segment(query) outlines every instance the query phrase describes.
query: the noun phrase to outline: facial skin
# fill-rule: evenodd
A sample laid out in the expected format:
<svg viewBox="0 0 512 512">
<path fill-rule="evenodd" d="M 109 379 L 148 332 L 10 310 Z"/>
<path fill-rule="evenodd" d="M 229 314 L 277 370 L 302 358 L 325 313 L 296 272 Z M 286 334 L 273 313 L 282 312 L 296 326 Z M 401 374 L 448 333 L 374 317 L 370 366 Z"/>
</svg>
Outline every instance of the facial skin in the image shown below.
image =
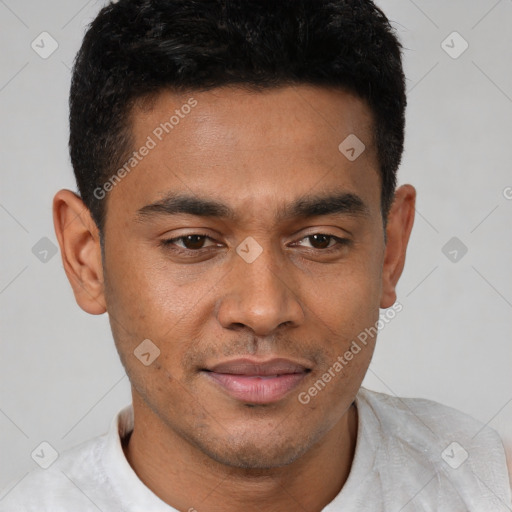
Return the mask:
<svg viewBox="0 0 512 512">
<path fill-rule="evenodd" d="M 79 198 L 69 191 L 59 191 L 54 200 L 54 219 L 66 271 L 79 305 L 92 315 L 108 311 L 117 348 L 132 385 L 136 427 L 125 450 L 128 460 L 143 482 L 167 503 L 180 510 L 207 511 L 321 509 L 337 495 L 348 476 L 356 443 L 357 411 L 352 404 L 369 365 L 376 340 L 371 340 L 307 405 L 298 400 L 348 349 L 360 332 L 376 323 L 380 310 L 395 303 L 395 287 L 404 264 L 406 246 L 413 223 L 415 192 L 408 184 L 399 188 L 388 220 L 386 242 L 380 203 L 381 186 L 370 110 L 361 99 L 344 92 L 303 85 L 258 92 L 229 88 L 179 95 L 163 91 L 150 106 L 135 106 L 132 117 L 135 151 L 151 136 L 158 144 L 108 195 L 102 259 L 98 230 Z M 240 399 L 229 394 L 206 370 L 239 357 L 262 363 L 280 357 L 304 367 L 294 388 L 274 401 Z M 233 212 L 231 216 L 172 214 L 164 204 L 172 193 L 220 203 Z M 298 199 L 314 199 L 325 205 L 327 196 L 344 196 L 341 211 L 295 216 Z M 192 97 L 198 104 L 160 141 L 151 133 Z M 367 145 L 361 156 L 351 163 L 337 148 L 352 133 Z M 133 352 L 147 338 L 161 350 L 157 360 L 145 367 Z M 253 262 L 246 262 L 236 250 L 250 236 L 263 249 Z M 210 238 L 182 239 L 164 245 L 161 241 L 197 234 Z"/>
</svg>

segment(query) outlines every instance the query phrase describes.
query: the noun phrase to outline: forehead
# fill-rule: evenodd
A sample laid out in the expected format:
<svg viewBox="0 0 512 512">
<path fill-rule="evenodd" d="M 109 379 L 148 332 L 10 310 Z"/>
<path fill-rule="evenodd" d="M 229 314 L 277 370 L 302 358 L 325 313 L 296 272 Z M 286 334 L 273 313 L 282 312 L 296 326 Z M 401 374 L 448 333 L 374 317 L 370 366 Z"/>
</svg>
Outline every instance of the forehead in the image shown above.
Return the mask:
<svg viewBox="0 0 512 512">
<path fill-rule="evenodd" d="M 176 93 L 166 91 L 134 107 L 131 117 L 134 150 L 140 156 L 121 183 L 112 190 L 109 201 L 137 209 L 177 191 L 203 197 L 212 197 L 249 212 L 253 204 L 256 208 L 276 202 L 331 188 L 344 189 L 348 192 L 367 194 L 366 202 L 379 201 L 380 195 L 377 157 L 373 140 L 373 117 L 365 101 L 344 91 L 302 85 L 259 91 L 226 87 L 204 92 Z M 357 159 L 347 158 L 354 154 L 343 152 L 354 147 L 358 153 L 365 148 Z"/>
<path fill-rule="evenodd" d="M 258 144 L 268 147 L 288 149 L 294 147 L 300 153 L 299 141 L 306 149 L 317 148 L 321 151 L 332 147 L 334 142 L 336 149 L 343 135 L 356 134 L 371 144 L 373 117 L 367 103 L 357 96 L 342 90 L 317 86 L 297 85 L 257 91 L 239 87 L 223 87 L 204 92 L 175 93 L 168 91 L 163 91 L 147 100 L 140 100 L 132 110 L 131 125 L 137 142 L 141 142 L 148 133 L 153 133 L 157 139 L 178 139 L 192 135 L 208 150 L 214 149 L 219 142 L 237 149 L 258 149 Z M 165 130 L 165 124 L 171 122 L 171 130 Z M 187 128 L 184 134 L 184 124 Z"/>
</svg>

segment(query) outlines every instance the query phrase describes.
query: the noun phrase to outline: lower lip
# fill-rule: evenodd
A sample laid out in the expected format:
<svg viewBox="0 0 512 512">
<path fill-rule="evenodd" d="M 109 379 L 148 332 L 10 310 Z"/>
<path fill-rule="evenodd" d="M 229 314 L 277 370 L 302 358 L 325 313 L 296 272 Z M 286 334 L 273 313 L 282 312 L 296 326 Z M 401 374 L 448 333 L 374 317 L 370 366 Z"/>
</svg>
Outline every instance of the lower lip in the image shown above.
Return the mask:
<svg viewBox="0 0 512 512">
<path fill-rule="evenodd" d="M 306 373 L 283 374 L 283 375 L 269 377 L 249 376 L 217 373 L 213 372 L 205 372 L 208 377 L 212 379 L 222 387 L 231 397 L 247 403 L 260 404 L 272 403 L 280 400 L 300 383 L 305 377 Z"/>
</svg>

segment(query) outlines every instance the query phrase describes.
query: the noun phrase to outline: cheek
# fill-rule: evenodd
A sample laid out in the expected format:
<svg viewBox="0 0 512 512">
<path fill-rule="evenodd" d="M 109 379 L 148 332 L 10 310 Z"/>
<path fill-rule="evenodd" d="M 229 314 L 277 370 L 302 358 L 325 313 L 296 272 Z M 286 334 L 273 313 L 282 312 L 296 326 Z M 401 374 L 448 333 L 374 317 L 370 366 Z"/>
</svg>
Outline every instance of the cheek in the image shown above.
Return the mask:
<svg viewBox="0 0 512 512">
<path fill-rule="evenodd" d="M 212 306 L 212 301 L 217 289 L 215 285 L 219 280 L 215 272 L 203 272 L 192 280 L 183 280 L 183 272 L 164 261 L 155 262 L 155 258 L 141 252 L 130 254 L 129 259 L 121 254 L 129 254 L 119 250 L 120 256 L 114 261 L 106 259 L 107 304 L 114 339 L 123 364 L 141 393 L 149 382 L 154 386 L 168 390 L 172 383 L 169 379 L 176 379 L 182 381 L 185 377 L 187 355 L 204 337 L 202 329 L 208 324 Z M 133 356 L 137 348 L 147 338 L 157 347 L 158 358 L 146 368 Z"/>
<path fill-rule="evenodd" d="M 121 317 L 142 335 L 147 336 L 161 337 L 187 316 L 196 312 L 200 307 L 202 300 L 208 293 L 212 286 L 212 279 L 204 275 L 194 281 L 192 287 L 188 281 L 186 286 L 183 281 L 183 270 L 178 266 L 172 266 L 161 260 L 154 258 L 155 249 L 148 249 L 130 252 L 120 250 L 121 256 L 106 261 L 107 272 L 106 277 L 109 291 L 107 299 L 109 310 Z"/>
<path fill-rule="evenodd" d="M 307 306 L 326 326 L 331 332 L 340 334 L 342 339 L 352 336 L 357 335 L 360 330 L 375 322 L 378 318 L 380 298 L 380 271 L 377 263 L 370 262 L 364 263 L 362 262 L 354 265 L 340 266 L 337 272 L 333 272 L 320 279 L 316 278 L 310 284 L 307 296 Z"/>
</svg>

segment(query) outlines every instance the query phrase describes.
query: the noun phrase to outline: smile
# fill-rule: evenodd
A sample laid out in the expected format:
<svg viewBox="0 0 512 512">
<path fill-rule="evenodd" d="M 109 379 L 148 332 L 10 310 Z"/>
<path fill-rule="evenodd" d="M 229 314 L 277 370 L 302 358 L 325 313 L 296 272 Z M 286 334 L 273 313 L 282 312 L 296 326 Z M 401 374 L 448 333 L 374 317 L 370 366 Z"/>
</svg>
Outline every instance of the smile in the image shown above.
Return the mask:
<svg viewBox="0 0 512 512">
<path fill-rule="evenodd" d="M 282 399 L 292 390 L 297 387 L 310 371 L 310 369 L 302 365 L 286 359 L 275 359 L 261 363 L 248 359 L 239 359 L 216 365 L 203 371 L 206 377 L 210 379 L 232 398 L 246 403 L 261 404 L 274 403 Z"/>
</svg>

